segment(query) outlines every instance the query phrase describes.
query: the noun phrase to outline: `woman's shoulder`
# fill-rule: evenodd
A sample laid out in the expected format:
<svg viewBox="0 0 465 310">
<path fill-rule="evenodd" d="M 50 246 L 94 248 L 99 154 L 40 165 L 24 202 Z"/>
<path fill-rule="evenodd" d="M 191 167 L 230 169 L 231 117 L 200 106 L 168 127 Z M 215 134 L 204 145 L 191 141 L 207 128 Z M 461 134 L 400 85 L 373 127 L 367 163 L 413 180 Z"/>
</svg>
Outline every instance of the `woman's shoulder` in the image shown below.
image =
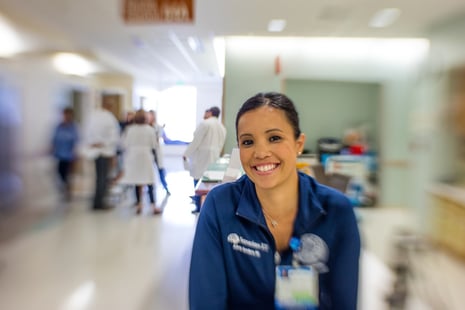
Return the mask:
<svg viewBox="0 0 465 310">
<path fill-rule="evenodd" d="M 212 188 L 209 192 L 209 195 L 216 197 L 221 197 L 219 198 L 227 197 L 231 198 L 232 196 L 236 196 L 241 195 L 241 194 L 244 190 L 246 187 L 248 182 L 250 182 L 246 176 L 245 175 L 234 181 L 230 182 L 228 182 L 220 183 Z"/>
<path fill-rule="evenodd" d="M 152 126 L 148 124 L 144 124 L 141 126 L 145 129 L 142 130 L 144 130 L 151 133 L 155 134 L 155 128 Z"/>
<path fill-rule="evenodd" d="M 154 128 L 147 124 L 132 124 L 132 125 L 127 127 L 128 129 L 128 130 L 140 132 L 152 132 Z"/>
<path fill-rule="evenodd" d="M 322 204 L 323 208 L 333 207 L 337 208 L 351 206 L 350 200 L 344 193 L 337 189 L 317 182 L 314 178 L 308 175 L 301 173 L 301 177 L 300 179 L 303 183 L 308 192 L 311 196 Z"/>
<path fill-rule="evenodd" d="M 212 212 L 216 213 L 221 214 L 221 217 L 226 216 L 226 214 L 235 214 L 237 208 L 243 196 L 248 194 L 244 192 L 247 191 L 247 180 L 243 178 L 238 179 L 238 180 L 230 182 L 220 183 L 211 188 L 207 195 L 202 208 L 208 213 Z"/>
</svg>

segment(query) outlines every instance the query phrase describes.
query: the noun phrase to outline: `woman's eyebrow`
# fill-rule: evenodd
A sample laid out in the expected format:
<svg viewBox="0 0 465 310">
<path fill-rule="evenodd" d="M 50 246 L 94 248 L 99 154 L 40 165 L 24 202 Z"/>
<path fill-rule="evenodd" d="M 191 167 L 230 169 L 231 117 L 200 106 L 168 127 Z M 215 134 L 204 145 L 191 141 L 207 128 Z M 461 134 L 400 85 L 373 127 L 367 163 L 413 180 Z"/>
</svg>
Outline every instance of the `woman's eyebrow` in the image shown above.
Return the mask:
<svg viewBox="0 0 465 310">
<path fill-rule="evenodd" d="M 248 137 L 252 137 L 252 134 L 246 133 L 239 135 L 239 138 Z"/>
<path fill-rule="evenodd" d="M 264 132 L 267 133 L 268 133 L 276 131 L 281 132 L 283 132 L 283 130 L 278 128 L 271 128 L 273 129 L 269 129 Z"/>
</svg>

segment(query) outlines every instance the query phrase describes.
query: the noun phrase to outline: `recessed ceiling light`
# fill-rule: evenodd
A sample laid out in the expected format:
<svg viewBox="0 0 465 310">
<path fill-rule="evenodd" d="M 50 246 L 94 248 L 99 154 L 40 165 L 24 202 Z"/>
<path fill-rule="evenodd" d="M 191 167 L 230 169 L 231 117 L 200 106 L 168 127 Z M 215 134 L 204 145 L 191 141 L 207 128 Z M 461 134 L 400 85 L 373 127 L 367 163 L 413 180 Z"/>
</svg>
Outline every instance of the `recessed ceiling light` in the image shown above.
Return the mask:
<svg viewBox="0 0 465 310">
<path fill-rule="evenodd" d="M 81 76 L 85 76 L 95 71 L 95 67 L 90 61 L 83 57 L 77 54 L 71 53 L 57 53 L 53 58 L 53 63 L 56 69 L 60 72 L 64 74 L 76 75 Z"/>
<path fill-rule="evenodd" d="M 381 10 L 376 13 L 375 14 L 370 21 L 369 25 L 372 27 L 376 28 L 380 28 L 387 27 L 394 23 L 400 15 L 401 13 L 400 9 L 396 8 L 387 8 L 382 10 Z"/>
<path fill-rule="evenodd" d="M 187 40 L 188 44 L 192 51 L 197 52 L 201 52 L 199 51 L 203 50 L 202 44 L 199 38 L 198 37 L 190 36 Z"/>
<path fill-rule="evenodd" d="M 279 32 L 283 31 L 286 25 L 286 20 L 280 19 L 273 19 L 275 20 L 271 20 L 268 24 L 268 31 L 271 32 Z"/>
</svg>

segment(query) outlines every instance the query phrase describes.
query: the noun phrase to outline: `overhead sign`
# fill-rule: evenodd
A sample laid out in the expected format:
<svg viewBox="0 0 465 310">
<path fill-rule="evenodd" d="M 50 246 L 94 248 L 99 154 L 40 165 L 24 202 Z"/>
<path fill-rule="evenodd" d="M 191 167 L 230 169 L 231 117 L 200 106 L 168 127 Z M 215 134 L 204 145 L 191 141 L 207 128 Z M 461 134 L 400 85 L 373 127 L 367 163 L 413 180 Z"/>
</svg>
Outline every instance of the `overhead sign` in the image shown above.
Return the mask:
<svg viewBox="0 0 465 310">
<path fill-rule="evenodd" d="M 123 17 L 126 23 L 194 23 L 194 0 L 123 0 Z"/>
</svg>

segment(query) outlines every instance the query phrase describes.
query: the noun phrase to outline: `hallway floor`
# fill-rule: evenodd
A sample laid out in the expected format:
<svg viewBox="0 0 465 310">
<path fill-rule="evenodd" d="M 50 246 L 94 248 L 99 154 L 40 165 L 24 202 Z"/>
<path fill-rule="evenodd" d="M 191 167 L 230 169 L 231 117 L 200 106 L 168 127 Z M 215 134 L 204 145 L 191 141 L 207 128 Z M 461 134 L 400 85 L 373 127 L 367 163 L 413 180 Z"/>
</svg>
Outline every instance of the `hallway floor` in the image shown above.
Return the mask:
<svg viewBox="0 0 465 310">
<path fill-rule="evenodd" d="M 75 195 L 70 203 L 59 203 L 59 199 L 54 199 L 53 211 L 35 221 L 20 233 L 0 243 L 0 308 L 9 310 L 116 309 L 133 310 L 158 309 L 187 310 L 187 284 L 190 249 L 197 218 L 190 212 L 193 208 L 189 196 L 193 194 L 192 180 L 182 168 L 179 158 L 167 159 L 168 180 L 172 195 L 167 197 L 161 187 L 157 185 L 157 204 L 164 208 L 163 215 L 153 216 L 147 206 L 142 215 L 136 216 L 131 191 L 126 196 L 120 193 L 117 207 L 111 210 L 96 212 L 89 210 L 89 198 L 85 191 Z M 384 300 L 391 288 L 393 274 L 386 264 L 390 254 L 389 239 L 397 225 L 410 225 L 410 219 L 402 209 L 359 209 L 361 231 L 364 245 L 362 260 L 360 309 L 373 310 L 388 309 Z M 436 251 L 429 251 L 430 255 L 422 255 L 418 262 L 434 272 L 416 274 L 423 286 L 417 285 L 414 293 L 422 298 L 412 298 L 405 309 L 441 309 L 458 310 L 465 298 L 460 295 L 465 283 L 465 268 L 463 263 Z M 50 196 L 57 194 L 51 191 Z"/>
</svg>

